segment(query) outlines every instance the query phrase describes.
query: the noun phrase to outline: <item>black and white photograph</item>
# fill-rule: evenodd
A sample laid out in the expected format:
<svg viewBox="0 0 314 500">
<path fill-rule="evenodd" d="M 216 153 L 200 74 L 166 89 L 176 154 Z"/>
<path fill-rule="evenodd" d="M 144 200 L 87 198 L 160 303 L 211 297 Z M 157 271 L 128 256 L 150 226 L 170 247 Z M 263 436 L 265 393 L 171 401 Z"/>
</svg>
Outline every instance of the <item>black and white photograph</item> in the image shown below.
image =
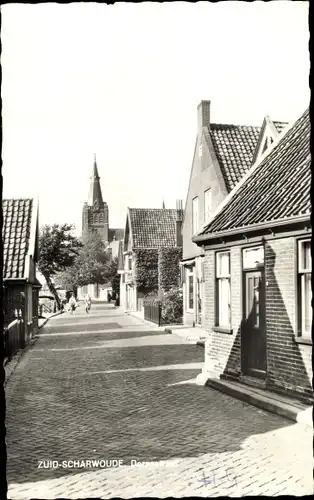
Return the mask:
<svg viewBox="0 0 314 500">
<path fill-rule="evenodd" d="M 2 194 L 2 359 L 4 451 L 2 498 L 14 500 L 47 499 L 176 498 L 193 497 L 300 496 L 313 495 L 313 419 L 311 202 L 309 1 L 139 2 L 6 3 L 1 4 Z"/>
</svg>

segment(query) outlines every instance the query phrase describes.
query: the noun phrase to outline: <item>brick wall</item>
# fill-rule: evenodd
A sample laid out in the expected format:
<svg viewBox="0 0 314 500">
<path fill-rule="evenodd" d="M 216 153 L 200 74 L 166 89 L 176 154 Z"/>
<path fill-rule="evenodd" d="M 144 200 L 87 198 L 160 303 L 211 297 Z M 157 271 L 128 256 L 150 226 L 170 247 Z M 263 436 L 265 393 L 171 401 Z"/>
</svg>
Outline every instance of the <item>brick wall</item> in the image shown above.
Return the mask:
<svg viewBox="0 0 314 500">
<path fill-rule="evenodd" d="M 312 346 L 295 343 L 295 338 L 297 325 L 296 320 L 297 309 L 296 298 L 297 276 L 295 253 L 296 248 L 294 237 L 284 239 L 268 241 L 265 246 L 266 312 L 267 354 L 267 386 L 276 389 L 283 389 L 307 395 L 311 395 L 312 367 L 311 357 L 312 351 Z"/>
<path fill-rule="evenodd" d="M 267 373 L 266 384 L 269 389 L 305 396 L 311 396 L 312 370 L 312 346 L 297 343 L 295 339 L 297 323 L 297 307 L 296 300 L 297 274 L 295 254 L 296 247 L 294 237 L 275 240 L 268 240 L 265 244 L 265 304 L 267 351 Z M 236 246 L 230 248 L 231 268 L 231 320 L 233 333 L 229 334 L 213 331 L 215 320 L 215 267 L 214 262 L 215 250 L 205 250 L 205 328 L 208 334 L 208 339 L 205 346 L 205 370 L 212 376 L 229 375 L 238 377 L 241 373 L 241 333 L 242 307 L 242 280 L 241 257 L 242 247 Z"/>
</svg>

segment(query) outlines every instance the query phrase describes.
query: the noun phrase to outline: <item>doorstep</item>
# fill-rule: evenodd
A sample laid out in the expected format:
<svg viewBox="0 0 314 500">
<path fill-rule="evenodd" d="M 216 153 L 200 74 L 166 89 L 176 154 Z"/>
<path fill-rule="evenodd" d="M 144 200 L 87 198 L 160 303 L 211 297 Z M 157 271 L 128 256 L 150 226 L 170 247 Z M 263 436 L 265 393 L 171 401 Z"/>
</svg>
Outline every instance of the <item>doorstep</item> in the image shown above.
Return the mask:
<svg viewBox="0 0 314 500">
<path fill-rule="evenodd" d="M 235 398 L 290 420 L 312 428 L 313 424 L 313 420 L 312 416 L 313 412 L 313 406 L 304 404 L 295 399 L 280 395 L 274 392 L 268 390 L 250 386 L 246 386 L 240 382 L 221 379 L 208 378 L 206 384 L 207 386 L 229 395 Z"/>
</svg>

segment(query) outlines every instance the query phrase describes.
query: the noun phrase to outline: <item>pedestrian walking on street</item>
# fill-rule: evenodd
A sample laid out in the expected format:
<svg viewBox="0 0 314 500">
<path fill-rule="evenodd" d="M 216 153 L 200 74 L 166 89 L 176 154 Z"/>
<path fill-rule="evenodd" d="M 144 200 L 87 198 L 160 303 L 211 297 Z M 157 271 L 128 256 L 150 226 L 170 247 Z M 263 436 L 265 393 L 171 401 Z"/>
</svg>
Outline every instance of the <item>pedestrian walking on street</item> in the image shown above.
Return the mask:
<svg viewBox="0 0 314 500">
<path fill-rule="evenodd" d="M 112 303 L 111 302 L 112 297 L 110 292 L 109 291 L 107 295 L 108 303 Z"/>
<path fill-rule="evenodd" d="M 73 314 L 77 306 L 77 304 L 76 300 L 74 296 L 74 294 L 72 294 L 69 301 L 69 306 L 71 314 Z"/>
<path fill-rule="evenodd" d="M 84 301 L 85 299 L 85 308 L 87 314 L 90 311 L 91 307 L 91 299 L 88 293 L 85 296 Z"/>
</svg>

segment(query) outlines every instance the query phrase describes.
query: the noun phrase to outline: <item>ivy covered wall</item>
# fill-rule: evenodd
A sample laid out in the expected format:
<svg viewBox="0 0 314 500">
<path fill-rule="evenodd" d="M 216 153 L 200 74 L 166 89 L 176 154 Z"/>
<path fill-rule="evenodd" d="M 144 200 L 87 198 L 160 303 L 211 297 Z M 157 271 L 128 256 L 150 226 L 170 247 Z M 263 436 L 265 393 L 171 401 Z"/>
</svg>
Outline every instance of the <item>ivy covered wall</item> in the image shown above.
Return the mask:
<svg viewBox="0 0 314 500">
<path fill-rule="evenodd" d="M 138 249 L 134 251 L 135 280 L 138 291 L 146 294 L 158 290 L 158 249 Z"/>
<path fill-rule="evenodd" d="M 174 288 L 180 287 L 180 267 L 179 263 L 182 258 L 182 247 L 164 247 L 159 249 L 158 262 L 158 287 L 160 295 Z"/>
</svg>

